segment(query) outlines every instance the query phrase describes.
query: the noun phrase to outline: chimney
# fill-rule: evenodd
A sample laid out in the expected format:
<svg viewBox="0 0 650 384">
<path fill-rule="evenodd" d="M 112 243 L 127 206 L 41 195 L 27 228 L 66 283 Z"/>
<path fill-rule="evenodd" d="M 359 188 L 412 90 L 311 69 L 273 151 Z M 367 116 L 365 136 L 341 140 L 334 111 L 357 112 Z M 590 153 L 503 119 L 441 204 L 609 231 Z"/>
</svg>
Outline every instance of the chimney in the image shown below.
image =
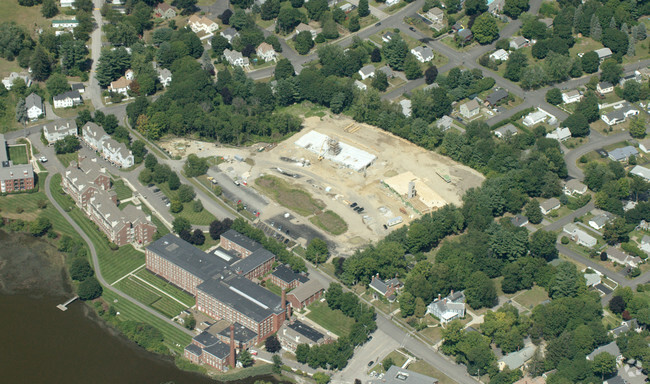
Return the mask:
<svg viewBox="0 0 650 384">
<path fill-rule="evenodd" d="M 453 288 L 452 290 L 451 288 L 450 295 L 451 296 L 453 296 L 454 292 Z"/>
<path fill-rule="evenodd" d="M 235 368 L 236 364 L 235 346 L 234 331 L 234 324 L 231 324 L 230 329 L 230 356 L 229 356 L 231 368 Z"/>
</svg>

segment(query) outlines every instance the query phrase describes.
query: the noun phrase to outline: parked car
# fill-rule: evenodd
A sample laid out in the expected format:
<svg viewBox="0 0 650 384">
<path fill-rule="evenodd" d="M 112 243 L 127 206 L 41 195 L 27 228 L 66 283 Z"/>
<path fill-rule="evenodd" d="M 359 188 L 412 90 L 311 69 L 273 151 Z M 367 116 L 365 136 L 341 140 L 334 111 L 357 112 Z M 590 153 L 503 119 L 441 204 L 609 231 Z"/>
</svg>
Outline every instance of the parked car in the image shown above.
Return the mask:
<svg viewBox="0 0 650 384">
<path fill-rule="evenodd" d="M 368 367 L 371 367 L 374 363 L 374 361 L 370 361 L 368 364 Z"/>
<path fill-rule="evenodd" d="M 43 163 L 47 162 L 48 160 L 45 156 L 41 156 L 39 160 Z"/>
</svg>

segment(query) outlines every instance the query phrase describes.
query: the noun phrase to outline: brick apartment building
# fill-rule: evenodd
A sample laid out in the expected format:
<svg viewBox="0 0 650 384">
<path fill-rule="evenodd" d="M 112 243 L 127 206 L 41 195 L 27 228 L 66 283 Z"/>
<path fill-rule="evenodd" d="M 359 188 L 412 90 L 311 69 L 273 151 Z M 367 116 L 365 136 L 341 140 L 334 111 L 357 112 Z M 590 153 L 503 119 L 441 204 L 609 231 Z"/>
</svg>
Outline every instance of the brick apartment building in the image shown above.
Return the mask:
<svg viewBox="0 0 650 384">
<path fill-rule="evenodd" d="M 274 284 L 278 286 L 282 289 L 289 290 L 293 289 L 306 282 L 309 281 L 309 278 L 303 274 L 294 272 L 289 266 L 285 265 L 279 265 L 274 272 L 270 274 L 269 280 Z"/>
<path fill-rule="evenodd" d="M 14 165 L 12 161 L 9 158 L 7 144 L 4 135 L 0 134 L 0 193 L 8 193 L 32 190 L 35 186 L 35 180 L 32 164 L 26 164 Z"/>
<path fill-rule="evenodd" d="M 229 345 L 220 340 L 215 336 L 205 331 L 193 338 L 191 343 L 184 350 L 184 357 L 196 364 L 205 364 L 222 371 L 226 371 L 228 366 L 235 367 L 235 354 L 234 331 L 231 326 L 230 332 Z"/>
<path fill-rule="evenodd" d="M 321 283 L 314 279 L 312 279 L 307 282 L 299 286 L 287 294 L 287 300 L 291 303 L 291 307 L 297 309 L 301 309 L 320 299 L 324 293 L 325 287 Z"/>
<path fill-rule="evenodd" d="M 241 258 L 245 258 L 251 254 L 258 249 L 262 248 L 261 244 L 258 243 L 244 235 L 241 234 L 231 229 L 220 235 L 220 247 L 224 249 L 229 251 L 233 251 L 240 255 Z"/>
</svg>

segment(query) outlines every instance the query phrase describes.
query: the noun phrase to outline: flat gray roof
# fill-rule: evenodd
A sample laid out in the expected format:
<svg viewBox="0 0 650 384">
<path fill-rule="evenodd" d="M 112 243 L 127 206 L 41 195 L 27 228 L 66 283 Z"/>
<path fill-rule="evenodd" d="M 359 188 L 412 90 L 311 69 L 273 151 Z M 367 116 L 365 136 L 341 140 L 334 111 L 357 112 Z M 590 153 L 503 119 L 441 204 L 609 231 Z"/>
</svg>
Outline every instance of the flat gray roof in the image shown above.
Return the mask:
<svg viewBox="0 0 650 384">
<path fill-rule="evenodd" d="M 232 268 L 235 272 L 239 273 L 246 274 L 252 271 L 269 260 L 275 258 L 275 255 L 263 248 L 260 248 L 251 253 L 250 255 L 233 263 Z"/>
<path fill-rule="evenodd" d="M 206 253 L 187 242 L 170 233 L 150 244 L 147 248 L 158 255 L 200 278 L 204 280 L 208 280 L 217 273 L 221 272 L 227 268 L 228 264 L 216 255 Z"/>
<path fill-rule="evenodd" d="M 261 244 L 238 232 L 234 230 L 230 229 L 220 236 L 246 249 L 251 252 L 253 252 L 258 249 L 262 248 Z"/>
</svg>

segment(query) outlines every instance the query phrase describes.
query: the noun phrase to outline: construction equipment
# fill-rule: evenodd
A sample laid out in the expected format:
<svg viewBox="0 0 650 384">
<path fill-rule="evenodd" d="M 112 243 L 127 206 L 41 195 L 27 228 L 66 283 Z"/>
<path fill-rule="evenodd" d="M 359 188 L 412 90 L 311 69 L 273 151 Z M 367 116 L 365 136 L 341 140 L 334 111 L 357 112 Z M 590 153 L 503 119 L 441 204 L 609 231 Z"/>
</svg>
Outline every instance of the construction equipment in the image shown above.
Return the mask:
<svg viewBox="0 0 650 384">
<path fill-rule="evenodd" d="M 324 157 L 324 145 L 325 147 L 326 140 L 324 140 L 319 151 L 319 155 L 318 160 L 321 161 Z"/>
</svg>

